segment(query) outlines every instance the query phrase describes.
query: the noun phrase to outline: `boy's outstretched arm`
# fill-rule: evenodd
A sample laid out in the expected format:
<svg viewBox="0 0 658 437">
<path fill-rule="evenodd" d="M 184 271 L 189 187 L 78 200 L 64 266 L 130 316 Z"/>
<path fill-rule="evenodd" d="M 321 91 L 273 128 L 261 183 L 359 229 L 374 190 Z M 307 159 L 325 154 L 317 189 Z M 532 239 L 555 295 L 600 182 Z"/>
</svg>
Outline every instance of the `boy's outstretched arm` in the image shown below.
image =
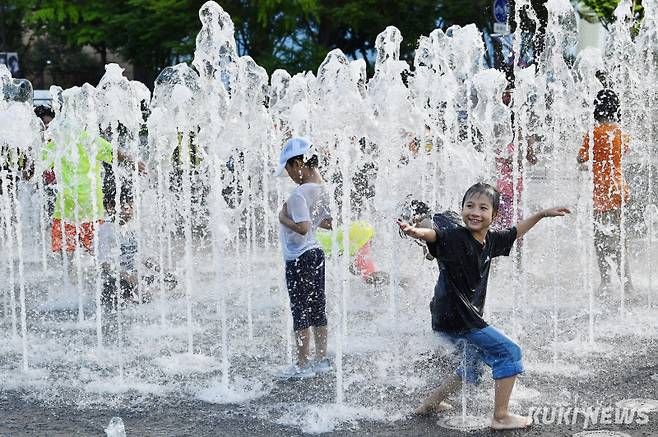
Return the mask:
<svg viewBox="0 0 658 437">
<path fill-rule="evenodd" d="M 437 242 L 437 234 L 434 229 L 426 228 L 422 228 L 416 227 L 397 219 L 397 223 L 403 233 L 414 238 L 420 239 L 427 242 Z"/>
<path fill-rule="evenodd" d="M 521 238 L 533 227 L 542 219 L 548 217 L 553 217 L 564 216 L 571 213 L 569 209 L 565 207 L 556 207 L 554 208 L 547 209 L 534 214 L 528 218 L 519 222 L 516 224 L 517 234 L 517 239 Z"/>
</svg>

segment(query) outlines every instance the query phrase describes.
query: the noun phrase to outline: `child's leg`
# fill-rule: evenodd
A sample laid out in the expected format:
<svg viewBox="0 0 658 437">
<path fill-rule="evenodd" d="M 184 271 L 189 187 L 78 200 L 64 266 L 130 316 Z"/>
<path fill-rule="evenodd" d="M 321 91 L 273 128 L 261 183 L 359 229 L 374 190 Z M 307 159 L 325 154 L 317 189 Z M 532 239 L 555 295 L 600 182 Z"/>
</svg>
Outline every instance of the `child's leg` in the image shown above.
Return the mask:
<svg viewBox="0 0 658 437">
<path fill-rule="evenodd" d="M 524 428 L 530 425 L 532 421 L 531 417 L 522 416 L 510 413 L 508 409 L 509 401 L 517 376 L 516 375 L 499 379 L 495 381 L 495 403 L 494 416 L 492 420 L 491 427 L 495 429 L 513 429 Z"/>
<path fill-rule="evenodd" d="M 101 277 L 102 281 L 103 289 L 101 297 L 101 304 L 108 307 L 113 309 L 116 308 L 116 301 L 117 297 L 116 282 L 114 276 L 113 276 L 107 263 L 104 263 L 105 265 L 101 267 Z"/>
<path fill-rule="evenodd" d="M 289 295 L 297 348 L 297 363 L 298 367 L 304 367 L 308 364 L 311 333 L 311 326 L 326 326 L 326 316 L 324 316 L 324 260 L 322 250 L 316 249 L 322 256 L 322 265 L 318 267 L 318 255 L 315 250 L 307 251 L 295 260 L 286 262 L 286 279 Z M 317 287 L 319 283 L 315 276 L 322 272 L 321 307 L 324 324 L 320 318 L 314 305 L 317 299 L 314 298 L 319 291 Z"/>
<path fill-rule="evenodd" d="M 308 360 L 310 337 L 311 334 L 307 311 L 305 311 L 303 293 L 299 289 L 289 282 L 288 284 L 291 309 L 293 321 L 293 327 L 295 334 L 295 341 L 297 349 L 297 365 L 302 366 L 306 364 Z"/>
<path fill-rule="evenodd" d="M 53 224 L 51 230 L 51 247 L 53 252 L 60 253 L 62 249 L 62 244 L 65 244 L 65 249 L 69 254 L 75 251 L 77 240 L 77 226 L 63 222 L 59 219 L 53 219 Z"/>
<path fill-rule="evenodd" d="M 122 272 L 120 281 L 121 295 L 124 302 L 134 303 L 138 301 L 137 298 L 137 290 L 138 282 L 136 274 L 130 274 L 126 272 Z"/>
<path fill-rule="evenodd" d="M 626 245 L 626 241 L 622 246 L 621 238 L 614 238 L 611 247 L 614 259 L 616 270 L 616 274 L 625 290 L 633 289 L 630 276 L 628 254 Z M 622 273 L 622 257 L 624 258 L 623 263 L 624 268 Z"/>
<path fill-rule="evenodd" d="M 78 226 L 72 224 L 64 223 L 64 231 L 66 244 L 66 248 L 67 252 L 71 254 L 75 251 L 78 244 L 79 239 L 80 235 L 79 231 Z"/>
<path fill-rule="evenodd" d="M 453 394 L 458 391 L 461 386 L 461 380 L 458 375 L 453 374 L 435 390 L 430 395 L 415 411 L 415 414 L 422 415 L 426 415 L 435 412 L 447 410 L 451 408 L 451 406 L 443 401 Z"/>
<path fill-rule="evenodd" d="M 517 375 L 523 372 L 521 348 L 501 332 L 489 326 L 467 335 L 468 341 L 478 347 L 486 364 L 492 368 L 492 372 L 495 383 L 495 394 L 494 415 L 490 426 L 495 429 L 510 429 L 525 428 L 533 422 L 529 418 L 512 414 L 508 411 L 509 400 Z"/>
<path fill-rule="evenodd" d="M 416 414 L 428 414 L 434 412 L 443 411 L 452 408 L 449 404 L 443 402 L 446 398 L 455 393 L 462 386 L 462 382 L 474 384 L 478 384 L 481 376 L 482 359 L 479 350 L 473 345 L 464 340 L 460 334 L 445 334 L 455 345 L 457 350 L 461 352 L 460 364 L 454 375 L 452 375 L 437 388 L 416 410 Z"/>
<path fill-rule="evenodd" d="M 327 328 L 326 307 L 325 284 L 325 260 L 324 253 L 319 248 L 308 252 L 310 252 L 309 262 L 310 274 L 308 279 L 312 290 L 308 296 L 308 306 L 310 310 L 309 319 L 313 330 L 315 345 L 315 358 L 318 362 L 326 356 L 328 332 Z"/>
<path fill-rule="evenodd" d="M 608 237 L 605 232 L 607 225 L 608 225 L 605 212 L 594 212 L 594 243 L 601 280 L 601 287 L 607 286 L 610 282 L 610 266 L 607 259 L 609 252 L 609 246 Z"/>
<path fill-rule="evenodd" d="M 624 246 L 622 249 L 624 252 L 624 276 L 622 279 L 622 283 L 624 284 L 624 288 L 626 293 L 634 293 L 634 288 L 632 284 L 631 277 L 631 273 L 630 269 L 628 251 L 627 246 L 627 242 L 626 240 Z M 620 264 L 621 266 L 621 259 Z"/>
<path fill-rule="evenodd" d="M 628 251 L 627 248 L 627 238 L 622 245 L 621 234 L 622 230 L 621 221 L 621 210 L 610 211 L 610 220 L 614 234 L 609 239 L 609 246 L 610 250 L 614 255 L 617 274 L 626 291 L 632 291 L 633 289 L 630 275 Z M 624 270 L 622 276 L 622 255 L 624 259 Z"/>
<path fill-rule="evenodd" d="M 323 326 L 317 326 L 313 327 L 314 338 L 315 346 L 315 359 L 318 361 L 322 359 L 326 356 L 327 346 L 327 339 L 328 335 L 327 330 L 327 325 Z"/>
<path fill-rule="evenodd" d="M 295 331 L 296 342 L 297 348 L 297 365 L 300 367 L 305 367 L 308 363 L 310 356 L 310 347 L 311 329 L 309 328 L 299 330 Z"/>
<path fill-rule="evenodd" d="M 508 413 L 509 400 L 517 377 L 516 375 L 495 380 L 495 398 L 494 402 L 495 406 L 494 411 L 494 418 L 504 418 Z"/>
<path fill-rule="evenodd" d="M 61 253 L 62 238 L 63 240 L 62 229 L 62 222 L 58 219 L 53 219 L 51 230 L 51 250 L 55 253 Z"/>
<path fill-rule="evenodd" d="M 94 249 L 93 246 L 93 241 L 95 230 L 102 221 L 100 223 L 86 222 L 79 226 L 79 244 L 89 253 L 93 254 Z"/>
</svg>

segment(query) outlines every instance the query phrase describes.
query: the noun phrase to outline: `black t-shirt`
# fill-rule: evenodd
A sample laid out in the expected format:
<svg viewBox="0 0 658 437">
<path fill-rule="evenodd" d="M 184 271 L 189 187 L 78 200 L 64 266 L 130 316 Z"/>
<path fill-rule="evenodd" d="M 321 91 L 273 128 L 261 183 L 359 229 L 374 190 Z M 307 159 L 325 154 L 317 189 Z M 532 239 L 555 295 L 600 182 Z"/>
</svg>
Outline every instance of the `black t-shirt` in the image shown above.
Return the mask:
<svg viewBox="0 0 658 437">
<path fill-rule="evenodd" d="M 438 331 L 458 331 L 479 330 L 489 325 L 482 319 L 491 259 L 500 256 L 508 256 L 517 235 L 516 227 L 498 231 L 489 231 L 483 244 L 475 239 L 467 228 L 460 226 L 453 229 L 435 229 L 438 237 L 436 243 L 427 243 L 429 251 L 436 258 L 440 268 L 440 272 L 430 307 L 432 316 L 432 329 Z"/>
</svg>

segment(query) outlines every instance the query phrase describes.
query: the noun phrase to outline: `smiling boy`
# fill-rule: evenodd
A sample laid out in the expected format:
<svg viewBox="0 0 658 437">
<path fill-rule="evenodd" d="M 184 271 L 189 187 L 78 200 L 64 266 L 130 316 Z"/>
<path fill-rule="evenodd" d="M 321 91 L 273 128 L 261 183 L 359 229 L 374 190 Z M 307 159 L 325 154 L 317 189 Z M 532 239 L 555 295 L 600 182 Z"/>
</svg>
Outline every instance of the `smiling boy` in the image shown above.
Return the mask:
<svg viewBox="0 0 658 437">
<path fill-rule="evenodd" d="M 491 260 L 498 256 L 508 256 L 515 240 L 520 238 L 543 218 L 561 216 L 571 212 L 565 208 L 554 208 L 541 211 L 507 229 L 498 231 L 490 230 L 491 223 L 495 219 L 500 202 L 500 193 L 490 184 L 478 183 L 468 189 L 462 200 L 462 218 L 465 225 L 454 228 L 436 229 L 419 228 L 398 220 L 401 231 L 410 236 L 425 241 L 431 254 L 438 260 L 440 273 L 430 305 L 432 317 L 432 328 L 463 351 L 463 360 L 455 374 L 435 390 L 425 402 L 415 411 L 418 415 L 451 408 L 444 400 L 458 389 L 462 382 L 478 384 L 480 380 L 483 363 L 492 368 L 492 374 L 495 381 L 495 406 L 490 428 L 497 429 L 510 429 L 525 428 L 532 423 L 532 419 L 508 412 L 508 403 L 517 375 L 523 372 L 520 347 L 501 332 L 488 324 L 482 317 Z"/>
</svg>

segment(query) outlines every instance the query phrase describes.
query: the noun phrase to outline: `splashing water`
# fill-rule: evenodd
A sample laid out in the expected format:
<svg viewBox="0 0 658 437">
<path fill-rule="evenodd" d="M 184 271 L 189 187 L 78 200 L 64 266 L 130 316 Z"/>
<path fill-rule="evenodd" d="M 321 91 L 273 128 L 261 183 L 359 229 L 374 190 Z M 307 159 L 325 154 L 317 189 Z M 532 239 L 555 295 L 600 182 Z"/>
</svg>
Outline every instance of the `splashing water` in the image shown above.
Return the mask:
<svg viewBox="0 0 658 437">
<path fill-rule="evenodd" d="M 110 422 L 108 426 L 104 431 L 105 431 L 107 437 L 126 437 L 125 427 L 123 421 L 120 417 L 113 417 Z"/>
<path fill-rule="evenodd" d="M 399 238 L 393 221 L 409 195 L 429 203 L 433 211 L 458 210 L 465 189 L 480 179 L 503 185 L 500 162 L 509 167 L 511 217 L 525 216 L 541 208 L 565 204 L 574 208 L 571 218 L 541 222 L 510 258 L 497 263 L 491 279 L 486 318 L 517 338 L 534 373 L 587 375 L 577 360 L 588 354 L 606 355 L 626 345 L 616 337 L 643 328 L 643 336 L 655 338 L 658 326 L 651 314 L 656 301 L 655 251 L 658 240 L 656 118 L 658 111 L 658 8 L 655 1 L 643 2 L 646 17 L 635 40 L 629 36 L 633 21 L 628 0 L 619 4 L 605 50 L 588 49 L 576 54 L 576 16 L 569 0 L 549 0 L 545 50 L 532 66 L 515 65 L 513 89 L 502 72 L 484 67 L 482 37 L 475 25 L 431 30 L 419 40 L 412 67 L 400 58 L 401 31 L 389 25 L 375 40 L 374 76 L 367 77 L 365 61 L 349 59 L 339 48 L 329 52 L 317 71 L 294 74 L 278 69 L 271 76 L 250 57 L 237 55 L 232 18 L 215 2 L 206 2 L 199 12 L 200 26 L 193 63 L 166 67 L 157 78 L 152 95 L 142 83 L 127 80 L 120 66 L 110 63 L 97 86 L 51 88 L 56 116 L 46 131 L 32 112 L 30 83 L 14 80 L 0 64 L 0 145 L 2 149 L 0 212 L 3 276 L 0 333 L 10 341 L 0 347 L 0 371 L 20 389 L 47 390 L 26 376 L 29 371 L 51 375 L 48 390 L 94 403 L 136 392 L 149 396 L 189 396 L 206 402 L 243 404 L 276 421 L 313 433 L 354 426 L 360 421 L 400 420 L 437 382 L 435 358 L 450 355 L 430 334 L 427 305 L 438 270 L 413 243 Z M 291 136 L 307 136 L 321 153 L 321 172 L 331 194 L 330 207 L 335 225 L 347 229 L 354 221 L 365 221 L 375 229 L 371 244 L 373 263 L 391 279 L 385 284 L 370 284 L 350 272 L 355 264 L 350 250 L 349 231 L 334 237 L 327 263 L 327 308 L 334 373 L 320 377 L 314 399 L 308 386 L 273 386 L 270 370 L 289 362 L 292 354 L 290 310 L 277 236 L 277 212 L 294 185 L 286 178 L 271 178 L 283 143 Z M 631 147 L 622 167 L 632 194 L 623 214 L 621 278 L 631 269 L 635 295 L 628 295 L 621 279 L 611 296 L 600 296 L 594 237 L 592 165 L 580 173 L 575 162 L 579 147 L 594 126 L 593 99 L 603 87 L 613 88 L 620 98 L 622 126 Z M 97 258 L 104 249 L 96 237 L 90 247 L 47 253 L 53 228 L 41 194 L 22 195 L 24 162 L 35 162 L 35 180 L 52 164 L 61 193 L 54 209 L 75 225 L 109 219 L 104 204 L 110 195 L 121 206 L 123 187 L 133 194 L 132 215 L 122 231 L 134 231 L 136 293 L 111 309 L 102 302 L 105 285 Z M 464 399 L 461 418 L 478 418 L 479 400 Z M 106 429 L 107 435 L 125 435 L 122 422 Z M 615 330 L 624 320 L 636 321 L 632 329 Z M 120 251 L 110 254 L 114 266 L 123 263 Z M 267 404 L 279 392 L 285 406 Z M 34 221 L 24 211 L 40 211 Z M 115 187 L 107 192 L 110 173 Z M 125 286 L 117 275 L 115 289 Z M 627 314 L 617 322 L 617 309 Z M 520 29 L 514 46 L 520 50 Z"/>
</svg>

